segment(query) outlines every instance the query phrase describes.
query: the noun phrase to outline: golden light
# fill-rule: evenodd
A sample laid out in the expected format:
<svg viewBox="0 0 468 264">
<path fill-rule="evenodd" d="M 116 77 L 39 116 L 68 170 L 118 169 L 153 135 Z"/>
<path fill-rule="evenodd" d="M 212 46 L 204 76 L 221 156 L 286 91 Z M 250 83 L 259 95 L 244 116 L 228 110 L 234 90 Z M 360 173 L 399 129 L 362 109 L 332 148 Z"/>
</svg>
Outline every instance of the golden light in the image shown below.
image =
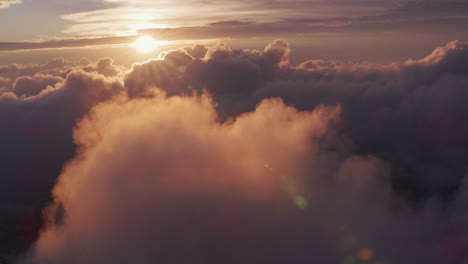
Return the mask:
<svg viewBox="0 0 468 264">
<path fill-rule="evenodd" d="M 160 43 L 156 40 L 150 36 L 141 36 L 134 42 L 132 46 L 140 52 L 144 53 L 148 53 L 152 52 L 157 49 L 160 45 Z"/>
</svg>

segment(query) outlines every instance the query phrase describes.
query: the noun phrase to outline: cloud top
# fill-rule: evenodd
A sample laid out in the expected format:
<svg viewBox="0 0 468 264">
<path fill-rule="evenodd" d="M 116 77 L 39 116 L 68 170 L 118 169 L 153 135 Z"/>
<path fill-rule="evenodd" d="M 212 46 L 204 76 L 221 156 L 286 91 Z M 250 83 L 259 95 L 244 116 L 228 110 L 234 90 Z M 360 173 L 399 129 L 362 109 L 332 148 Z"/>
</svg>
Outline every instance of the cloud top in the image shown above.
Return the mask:
<svg viewBox="0 0 468 264">
<path fill-rule="evenodd" d="M 314 59 L 293 66 L 290 61 L 291 47 L 286 41 L 277 40 L 262 49 L 233 49 L 223 44 L 207 47 L 202 45 L 164 52 L 158 58 L 134 65 L 129 69 L 117 65 L 110 59 L 75 62 L 58 59 L 42 65 L 9 65 L 0 67 L 0 123 L 6 124 L 0 132 L 0 175 L 3 200 L 11 202 L 0 211 L 16 231 L 6 245 L 24 249 L 36 241 L 21 263 L 47 264 L 62 263 L 152 263 L 156 260 L 163 263 L 219 262 L 224 263 L 354 263 L 359 261 L 393 263 L 466 263 L 467 217 L 462 209 L 467 197 L 466 183 L 468 152 L 468 101 L 467 43 L 456 40 L 438 48 L 424 58 L 383 65 Z M 53 186 L 53 203 L 45 209 L 47 219 L 40 219 L 40 210 L 48 200 Z"/>
</svg>

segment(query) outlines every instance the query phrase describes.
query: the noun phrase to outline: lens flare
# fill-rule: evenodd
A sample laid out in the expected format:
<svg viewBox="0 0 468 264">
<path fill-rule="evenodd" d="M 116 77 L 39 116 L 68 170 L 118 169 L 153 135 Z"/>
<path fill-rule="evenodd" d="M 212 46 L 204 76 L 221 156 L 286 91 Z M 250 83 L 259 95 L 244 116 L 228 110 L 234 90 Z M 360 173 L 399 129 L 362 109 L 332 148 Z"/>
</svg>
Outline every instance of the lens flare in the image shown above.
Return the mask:
<svg viewBox="0 0 468 264">
<path fill-rule="evenodd" d="M 371 248 L 363 247 L 365 248 L 360 248 L 357 253 L 358 258 L 362 261 L 367 262 L 373 259 L 374 255 L 374 253 Z"/>
</svg>

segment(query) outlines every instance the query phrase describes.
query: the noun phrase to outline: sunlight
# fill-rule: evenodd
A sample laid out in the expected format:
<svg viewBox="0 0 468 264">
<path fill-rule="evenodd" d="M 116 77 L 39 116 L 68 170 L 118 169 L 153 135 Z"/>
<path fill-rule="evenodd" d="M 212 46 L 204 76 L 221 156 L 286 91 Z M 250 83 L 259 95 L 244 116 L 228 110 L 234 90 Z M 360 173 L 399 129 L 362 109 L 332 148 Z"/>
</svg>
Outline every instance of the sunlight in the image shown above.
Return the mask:
<svg viewBox="0 0 468 264">
<path fill-rule="evenodd" d="M 141 36 L 134 42 L 132 46 L 140 52 L 144 53 L 148 53 L 152 52 L 161 45 L 160 44 L 157 40 L 156 40 L 150 36 Z"/>
</svg>

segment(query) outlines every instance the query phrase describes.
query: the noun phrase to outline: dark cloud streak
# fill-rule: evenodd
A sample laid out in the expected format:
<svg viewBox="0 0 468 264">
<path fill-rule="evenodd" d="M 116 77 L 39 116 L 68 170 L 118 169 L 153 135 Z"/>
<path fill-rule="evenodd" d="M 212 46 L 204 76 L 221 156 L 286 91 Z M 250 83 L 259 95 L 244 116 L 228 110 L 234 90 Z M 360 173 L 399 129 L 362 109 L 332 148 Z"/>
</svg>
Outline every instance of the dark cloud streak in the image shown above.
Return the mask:
<svg viewBox="0 0 468 264">
<path fill-rule="evenodd" d="M 47 49 L 74 48 L 84 47 L 91 46 L 110 45 L 123 44 L 133 43 L 135 41 L 135 37 L 102 37 L 100 38 L 69 39 L 55 40 L 39 42 L 0 42 L 0 51 L 15 51 L 24 50 Z"/>
</svg>

